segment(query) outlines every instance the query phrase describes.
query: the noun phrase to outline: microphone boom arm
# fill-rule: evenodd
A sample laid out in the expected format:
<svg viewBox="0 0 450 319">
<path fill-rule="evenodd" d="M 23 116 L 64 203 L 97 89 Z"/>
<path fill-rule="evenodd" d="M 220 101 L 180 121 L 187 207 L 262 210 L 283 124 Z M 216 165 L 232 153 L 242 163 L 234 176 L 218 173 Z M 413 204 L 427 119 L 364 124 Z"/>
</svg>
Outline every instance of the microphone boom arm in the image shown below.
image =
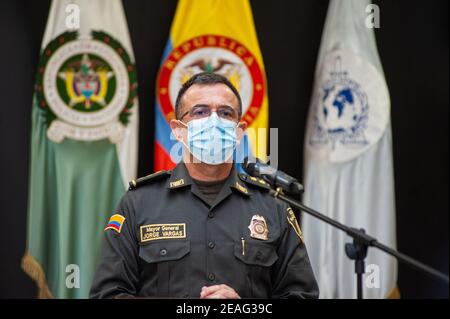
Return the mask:
<svg viewBox="0 0 450 319">
<path fill-rule="evenodd" d="M 355 260 L 355 271 L 358 277 L 357 284 L 357 294 L 358 298 L 362 298 L 362 275 L 364 272 L 364 259 L 366 256 L 368 247 L 374 247 L 394 257 L 399 261 L 421 272 L 432 276 L 444 282 L 448 285 L 449 283 L 449 277 L 445 274 L 394 249 L 381 243 L 375 238 L 365 233 L 364 229 L 359 229 L 350 227 L 339 222 L 285 195 L 280 187 L 276 190 L 270 189 L 271 195 L 308 214 L 334 227 L 343 231 L 353 239 L 353 244 L 346 244 L 346 253 L 349 258 Z"/>
</svg>

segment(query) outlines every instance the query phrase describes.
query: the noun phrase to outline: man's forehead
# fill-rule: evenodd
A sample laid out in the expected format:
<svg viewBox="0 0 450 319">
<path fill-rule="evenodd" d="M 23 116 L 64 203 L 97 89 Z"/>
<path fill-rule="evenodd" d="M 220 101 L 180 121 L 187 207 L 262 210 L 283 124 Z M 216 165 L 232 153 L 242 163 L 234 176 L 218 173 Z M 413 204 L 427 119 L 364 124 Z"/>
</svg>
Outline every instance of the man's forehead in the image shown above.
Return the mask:
<svg viewBox="0 0 450 319">
<path fill-rule="evenodd" d="M 200 84 L 195 84 L 190 87 L 185 93 L 183 97 L 184 102 L 192 105 L 201 103 L 202 104 L 224 104 L 237 107 L 238 105 L 238 100 L 234 93 L 227 85 L 220 83 L 216 84 L 208 84 L 204 85 Z"/>
</svg>

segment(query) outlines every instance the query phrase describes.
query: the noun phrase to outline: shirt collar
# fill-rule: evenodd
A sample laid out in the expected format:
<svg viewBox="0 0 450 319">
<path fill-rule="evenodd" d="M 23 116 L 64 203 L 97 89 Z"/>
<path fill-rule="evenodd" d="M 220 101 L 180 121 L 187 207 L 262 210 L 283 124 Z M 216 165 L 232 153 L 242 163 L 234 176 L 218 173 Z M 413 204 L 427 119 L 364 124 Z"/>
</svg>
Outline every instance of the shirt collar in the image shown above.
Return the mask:
<svg viewBox="0 0 450 319">
<path fill-rule="evenodd" d="M 185 165 L 182 161 L 172 170 L 172 173 L 169 179 L 168 179 L 166 187 L 170 189 L 176 189 L 185 187 L 190 185 L 193 183 L 192 179 L 189 174 Z"/>
<path fill-rule="evenodd" d="M 192 185 L 193 181 L 189 174 L 185 165 L 183 162 L 180 162 L 173 170 L 171 175 L 167 182 L 166 187 L 170 189 L 177 189 Z M 229 177 L 227 179 L 224 184 L 224 186 L 218 197 L 224 193 L 223 195 L 227 195 L 228 191 L 230 188 L 235 190 L 239 193 L 246 196 L 250 196 L 251 193 L 247 186 L 239 179 L 237 171 L 234 165 Z"/>
</svg>

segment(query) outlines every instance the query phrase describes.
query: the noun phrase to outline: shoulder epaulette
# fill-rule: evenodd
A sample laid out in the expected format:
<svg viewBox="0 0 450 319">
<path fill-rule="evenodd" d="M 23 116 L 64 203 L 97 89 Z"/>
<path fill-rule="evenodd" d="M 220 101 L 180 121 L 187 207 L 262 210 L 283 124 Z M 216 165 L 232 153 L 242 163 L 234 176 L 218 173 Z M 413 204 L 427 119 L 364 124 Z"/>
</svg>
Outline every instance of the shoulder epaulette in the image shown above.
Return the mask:
<svg viewBox="0 0 450 319">
<path fill-rule="evenodd" d="M 271 189 L 270 185 L 265 181 L 263 179 L 254 177 L 246 174 L 240 173 L 238 175 L 241 180 L 249 184 L 260 187 L 266 189 Z"/>
<path fill-rule="evenodd" d="M 129 182 L 129 190 L 132 190 L 137 188 L 138 187 L 163 178 L 171 175 L 170 172 L 169 172 L 165 170 L 161 170 L 152 174 L 133 180 Z"/>
</svg>

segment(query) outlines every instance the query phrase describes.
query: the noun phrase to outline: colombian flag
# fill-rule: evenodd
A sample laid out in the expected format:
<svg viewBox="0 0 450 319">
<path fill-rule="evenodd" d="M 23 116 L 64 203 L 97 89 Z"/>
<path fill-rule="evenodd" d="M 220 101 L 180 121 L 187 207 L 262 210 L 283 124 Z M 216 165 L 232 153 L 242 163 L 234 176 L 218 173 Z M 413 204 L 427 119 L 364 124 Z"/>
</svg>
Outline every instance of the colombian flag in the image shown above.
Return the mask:
<svg viewBox="0 0 450 319">
<path fill-rule="evenodd" d="M 170 155 L 177 143 L 176 139 L 171 135 L 169 121 L 174 118 L 174 107 L 177 94 L 182 84 L 195 74 L 203 71 L 216 72 L 225 76 L 234 84 L 241 94 L 243 105 L 243 112 L 242 121 L 247 122 L 249 128 L 242 147 L 249 145 L 251 152 L 260 158 L 266 159 L 267 149 L 268 105 L 266 80 L 263 62 L 254 25 L 251 8 L 248 0 L 180 0 L 178 4 L 167 45 L 163 57 L 158 77 L 156 90 L 155 123 L 156 130 L 155 137 L 155 171 L 173 168 L 175 165 Z"/>
<path fill-rule="evenodd" d="M 125 217 L 119 214 L 115 214 L 111 216 L 109 221 L 107 225 L 104 230 L 112 229 L 119 233 L 121 232 L 121 230 L 124 220 L 125 222 Z"/>
</svg>

